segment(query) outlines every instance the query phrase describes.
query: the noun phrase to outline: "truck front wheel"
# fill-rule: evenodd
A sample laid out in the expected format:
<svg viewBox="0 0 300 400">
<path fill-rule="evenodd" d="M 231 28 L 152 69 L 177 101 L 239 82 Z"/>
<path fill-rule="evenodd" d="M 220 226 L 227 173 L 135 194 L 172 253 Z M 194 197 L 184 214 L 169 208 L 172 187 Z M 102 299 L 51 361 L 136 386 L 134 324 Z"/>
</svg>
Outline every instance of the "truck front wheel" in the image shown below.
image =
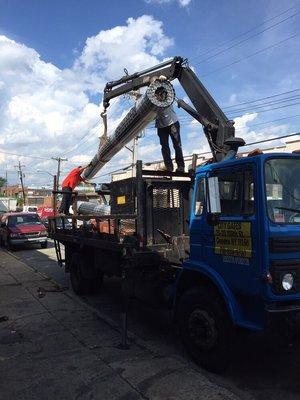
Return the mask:
<svg viewBox="0 0 300 400">
<path fill-rule="evenodd" d="M 224 305 L 216 292 L 212 289 L 205 287 L 191 288 L 181 297 L 178 309 L 178 318 L 180 334 L 184 345 L 188 352 L 195 362 L 210 371 L 218 373 L 222 372 L 228 364 L 231 346 L 233 341 L 234 329 Z"/>
<path fill-rule="evenodd" d="M 95 270 L 95 275 L 91 278 L 84 278 L 82 270 L 84 268 L 84 264 L 79 254 L 75 254 L 72 258 L 70 269 L 70 278 L 73 290 L 76 294 L 80 295 L 96 293 L 100 291 L 102 285 L 103 279 L 103 274 L 100 272 Z"/>
</svg>

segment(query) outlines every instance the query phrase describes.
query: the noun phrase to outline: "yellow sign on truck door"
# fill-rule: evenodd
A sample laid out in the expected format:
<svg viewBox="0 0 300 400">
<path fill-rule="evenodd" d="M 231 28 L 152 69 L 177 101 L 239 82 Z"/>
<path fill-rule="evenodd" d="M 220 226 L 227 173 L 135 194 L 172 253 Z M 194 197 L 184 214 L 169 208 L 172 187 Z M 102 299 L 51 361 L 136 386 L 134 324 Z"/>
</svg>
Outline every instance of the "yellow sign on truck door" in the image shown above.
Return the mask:
<svg viewBox="0 0 300 400">
<path fill-rule="evenodd" d="M 214 227 L 214 235 L 215 243 L 214 250 L 216 254 L 227 255 L 250 258 L 252 254 L 251 222 L 222 221 L 220 221 L 219 224 Z"/>
</svg>

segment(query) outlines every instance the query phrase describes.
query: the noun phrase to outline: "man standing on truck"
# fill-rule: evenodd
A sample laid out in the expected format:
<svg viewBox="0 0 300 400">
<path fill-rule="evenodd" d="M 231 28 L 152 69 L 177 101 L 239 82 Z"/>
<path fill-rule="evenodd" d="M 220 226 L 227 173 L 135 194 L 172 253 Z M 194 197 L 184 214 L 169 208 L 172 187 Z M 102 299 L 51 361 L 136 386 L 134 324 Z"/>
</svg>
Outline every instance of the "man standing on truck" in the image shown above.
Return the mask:
<svg viewBox="0 0 300 400">
<path fill-rule="evenodd" d="M 79 166 L 73 169 L 65 178 L 62 183 L 63 198 L 59 209 L 59 213 L 62 213 L 68 215 L 69 213 L 69 209 L 71 205 L 72 201 L 72 192 L 77 185 L 81 182 L 90 183 L 81 176 L 82 172 L 90 165 L 87 165 L 83 167 Z"/>
<path fill-rule="evenodd" d="M 177 116 L 172 106 L 163 109 L 157 114 L 156 123 L 157 132 L 159 137 L 162 151 L 162 154 L 165 166 L 165 170 L 169 171 L 173 171 L 173 163 L 171 158 L 171 154 L 169 144 L 169 136 L 171 138 L 175 152 L 175 158 L 177 166 L 176 172 L 184 172 L 185 167 L 182 150 L 181 144 L 180 131 L 180 124 Z"/>
</svg>

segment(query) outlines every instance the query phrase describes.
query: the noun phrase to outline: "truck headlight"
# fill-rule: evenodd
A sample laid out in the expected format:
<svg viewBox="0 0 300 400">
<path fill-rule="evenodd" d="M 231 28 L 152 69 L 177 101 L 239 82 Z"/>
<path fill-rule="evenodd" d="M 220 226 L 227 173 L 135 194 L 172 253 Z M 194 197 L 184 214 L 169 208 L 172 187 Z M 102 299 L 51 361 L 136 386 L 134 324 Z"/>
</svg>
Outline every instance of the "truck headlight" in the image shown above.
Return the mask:
<svg viewBox="0 0 300 400">
<path fill-rule="evenodd" d="M 283 275 L 282 280 L 282 288 L 286 291 L 288 291 L 292 289 L 294 284 L 294 278 L 293 274 L 289 273 L 287 273 Z"/>
</svg>

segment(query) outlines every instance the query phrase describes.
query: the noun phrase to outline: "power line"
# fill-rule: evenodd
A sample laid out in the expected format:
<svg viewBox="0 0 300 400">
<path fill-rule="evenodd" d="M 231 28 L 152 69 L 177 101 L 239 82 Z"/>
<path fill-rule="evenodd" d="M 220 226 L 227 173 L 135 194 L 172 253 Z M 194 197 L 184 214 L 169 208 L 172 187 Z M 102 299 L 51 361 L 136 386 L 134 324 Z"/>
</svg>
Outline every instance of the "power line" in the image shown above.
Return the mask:
<svg viewBox="0 0 300 400">
<path fill-rule="evenodd" d="M 93 179 L 97 178 L 101 178 L 112 174 L 118 172 L 124 171 L 130 168 L 131 166 L 132 168 L 132 164 L 127 165 L 127 166 L 123 168 L 119 168 L 119 169 L 113 171 L 109 171 L 109 172 L 105 174 L 93 176 L 95 177 Z"/>
<path fill-rule="evenodd" d="M 276 100 L 260 104 L 254 105 L 250 108 L 249 107 L 231 110 L 228 111 L 228 114 L 232 115 L 238 113 L 245 112 L 249 112 L 249 110 L 254 110 L 267 107 L 273 106 L 284 105 L 283 103 L 290 103 L 287 105 L 293 105 L 293 101 L 294 102 L 300 99 L 300 95 L 296 96 L 282 99 L 280 100 Z"/>
<path fill-rule="evenodd" d="M 82 143 L 80 143 L 83 139 L 91 133 L 92 133 L 92 130 L 95 129 L 100 122 L 99 120 L 92 126 L 94 127 L 90 128 L 76 144 L 74 147 L 69 150 L 63 153 L 65 155 L 70 153 L 77 149 L 79 145 L 81 145 L 87 142 L 89 138 L 88 138 Z"/>
<path fill-rule="evenodd" d="M 247 146 L 263 143 L 270 141 L 279 140 L 281 139 L 295 136 L 300 135 L 300 133 L 293 133 L 295 134 L 290 134 L 284 135 L 277 137 L 266 139 L 249 143 L 246 143 L 245 146 Z"/>
<path fill-rule="evenodd" d="M 300 114 L 298 114 L 296 115 L 290 116 L 277 119 L 274 119 L 269 121 L 253 124 L 252 124 L 248 126 L 249 128 L 257 126 L 279 121 L 293 118 L 298 117 L 300 117 Z M 235 131 L 239 131 L 238 129 Z"/>
<path fill-rule="evenodd" d="M 295 133 L 291 134 L 283 135 L 282 136 L 266 139 L 258 141 L 247 143 L 242 147 L 244 147 L 259 144 L 266 142 L 272 141 L 295 136 L 300 135 L 300 133 Z M 197 156 L 202 155 L 211 154 L 211 151 L 206 151 L 208 152 L 197 153 Z M 163 162 L 163 160 L 160 161 L 154 162 L 153 163 Z M 188 157 L 190 157 L 189 155 Z M 184 158 L 186 158 L 185 156 Z"/>
<path fill-rule="evenodd" d="M 14 156 L 30 158 L 36 159 L 47 160 L 51 160 L 51 158 L 42 157 L 38 156 L 32 156 L 21 154 L 9 152 L 4 151 L 0 150 L 0 153 L 3 154 L 14 155 Z"/>
<path fill-rule="evenodd" d="M 228 41 L 224 42 L 220 45 L 213 48 L 199 55 L 197 58 L 199 57 L 205 56 L 210 53 L 223 47 L 223 46 L 228 44 L 243 36 L 247 35 L 247 34 L 252 32 L 260 27 L 265 25 L 267 23 L 287 13 L 293 9 L 295 9 L 295 6 L 293 6 L 274 16 L 270 18 L 265 20 L 261 23 L 240 34 L 239 34 Z"/>
<path fill-rule="evenodd" d="M 247 127 L 249 128 L 257 126 L 279 121 L 284 120 L 300 117 L 300 114 L 296 114 L 294 115 L 293 115 L 281 118 L 271 120 L 254 124 L 248 125 Z M 180 125 L 183 126 L 188 126 L 192 121 L 196 121 L 192 118 L 190 118 L 190 119 L 183 122 L 180 119 Z M 154 127 L 152 128 L 150 127 L 145 130 L 153 130 L 155 129 Z M 260 115 L 260 111 L 256 114 Z M 265 110 L 268 111 L 272 111 L 273 109 L 271 110 Z M 238 116 L 234 117 L 237 118 L 238 118 Z"/>
<path fill-rule="evenodd" d="M 285 94 L 288 94 L 293 93 L 300 90 L 300 88 L 292 90 L 284 92 L 283 92 L 265 97 L 250 101 L 239 103 L 234 104 L 229 106 L 222 107 L 223 111 L 224 110 L 231 108 L 235 108 L 233 107 L 241 106 L 247 104 L 258 102 L 263 100 L 267 100 L 272 98 L 281 96 Z"/>
<path fill-rule="evenodd" d="M 227 68 L 233 65 L 250 58 L 265 51 L 275 47 L 288 41 L 298 36 L 299 36 L 300 33 L 297 33 L 282 40 L 273 44 L 263 48 L 257 51 L 232 62 L 228 64 L 222 66 L 206 74 L 202 75 L 202 79 L 203 78 Z"/>
<path fill-rule="evenodd" d="M 264 110 L 259 110 L 257 113 L 255 110 L 251 109 L 245 109 L 242 114 L 239 114 L 235 115 L 235 112 L 230 113 L 226 116 L 228 116 L 228 118 L 233 119 L 241 117 L 246 114 L 250 114 L 255 113 L 258 115 L 262 114 L 263 113 L 272 111 L 289 107 L 295 106 L 300 104 L 300 102 L 295 102 L 297 103 L 293 103 L 285 105 L 284 105 L 277 107 L 272 107 L 268 109 Z M 192 118 L 188 118 L 184 120 L 180 120 L 180 124 L 181 126 L 185 126 L 189 125 L 192 121 L 195 121 L 196 120 Z M 294 117 L 300 116 L 300 115 L 295 115 Z M 153 128 L 147 128 L 150 129 L 155 129 Z"/>
<path fill-rule="evenodd" d="M 280 107 L 275 107 L 265 110 L 260 110 L 258 114 L 260 114 L 266 112 L 267 112 L 284 108 L 293 106 L 298 105 L 300 104 L 300 102 L 296 102 L 296 103 L 286 105 L 278 106 Z M 244 112 L 243 114 L 237 115 L 234 116 L 230 114 L 231 119 L 232 118 L 235 118 L 243 116 L 246 113 L 252 113 L 250 109 L 249 111 Z"/>
<path fill-rule="evenodd" d="M 240 41 L 212 55 L 197 62 L 201 63 L 206 62 L 213 58 L 217 57 L 218 55 L 222 54 L 243 43 L 273 28 L 290 19 L 294 17 L 300 13 L 300 11 L 297 11 L 297 12 L 274 24 L 256 33 L 251 36 Z"/>
</svg>

